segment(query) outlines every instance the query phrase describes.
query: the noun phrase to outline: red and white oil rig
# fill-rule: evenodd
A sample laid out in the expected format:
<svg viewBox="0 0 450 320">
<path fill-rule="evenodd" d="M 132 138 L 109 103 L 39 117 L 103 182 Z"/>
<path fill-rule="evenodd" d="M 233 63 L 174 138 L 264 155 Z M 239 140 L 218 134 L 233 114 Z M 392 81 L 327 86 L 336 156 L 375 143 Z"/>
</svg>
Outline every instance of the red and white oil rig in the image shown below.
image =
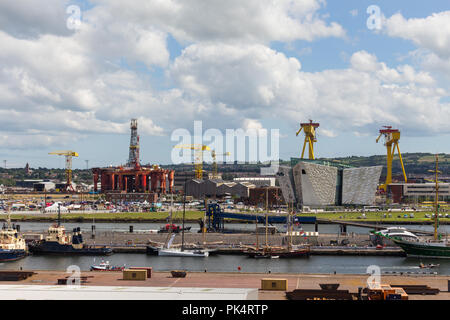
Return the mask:
<svg viewBox="0 0 450 320">
<path fill-rule="evenodd" d="M 94 192 L 98 192 L 97 184 L 100 178 L 101 186 L 101 193 L 113 192 L 132 193 L 147 193 L 151 192 L 155 193 L 164 194 L 173 192 L 174 174 L 174 170 L 167 170 L 162 168 L 157 165 L 147 166 L 141 166 L 139 156 L 140 147 L 139 144 L 139 136 L 137 133 L 137 119 L 132 119 L 130 127 L 131 129 L 131 136 L 129 150 L 129 159 L 125 166 L 98 168 L 93 168 Z"/>
</svg>

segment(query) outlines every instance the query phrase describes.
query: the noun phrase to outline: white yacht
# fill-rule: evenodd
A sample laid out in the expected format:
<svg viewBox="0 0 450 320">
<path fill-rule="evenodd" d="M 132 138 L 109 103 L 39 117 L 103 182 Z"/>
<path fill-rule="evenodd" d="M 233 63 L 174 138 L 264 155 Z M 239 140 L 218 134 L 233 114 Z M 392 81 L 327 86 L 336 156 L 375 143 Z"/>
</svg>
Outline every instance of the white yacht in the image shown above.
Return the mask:
<svg viewBox="0 0 450 320">
<path fill-rule="evenodd" d="M 400 238 L 402 240 L 414 241 L 418 241 L 419 237 L 402 227 L 389 227 L 385 229 L 380 231 L 380 234 L 384 236 Z"/>
<path fill-rule="evenodd" d="M 166 249 L 159 249 L 158 251 L 158 255 L 161 256 L 169 256 L 190 257 L 206 257 L 210 256 L 208 251 L 198 249 L 194 250 L 181 250 L 181 248 L 168 248 Z"/>
</svg>

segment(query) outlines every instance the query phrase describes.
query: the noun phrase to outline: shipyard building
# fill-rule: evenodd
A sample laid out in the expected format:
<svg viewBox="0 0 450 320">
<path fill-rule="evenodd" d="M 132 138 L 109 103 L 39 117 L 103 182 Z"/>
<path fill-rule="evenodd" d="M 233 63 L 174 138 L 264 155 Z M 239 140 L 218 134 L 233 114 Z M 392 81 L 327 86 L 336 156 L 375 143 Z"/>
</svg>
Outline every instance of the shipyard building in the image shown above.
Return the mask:
<svg viewBox="0 0 450 320">
<path fill-rule="evenodd" d="M 372 205 L 375 201 L 375 197 L 379 180 L 381 175 L 382 166 L 363 167 L 355 168 L 329 162 L 317 160 L 308 160 L 293 158 L 291 160 L 291 166 L 281 166 L 277 176 L 285 201 L 300 206 L 367 205 Z"/>
</svg>

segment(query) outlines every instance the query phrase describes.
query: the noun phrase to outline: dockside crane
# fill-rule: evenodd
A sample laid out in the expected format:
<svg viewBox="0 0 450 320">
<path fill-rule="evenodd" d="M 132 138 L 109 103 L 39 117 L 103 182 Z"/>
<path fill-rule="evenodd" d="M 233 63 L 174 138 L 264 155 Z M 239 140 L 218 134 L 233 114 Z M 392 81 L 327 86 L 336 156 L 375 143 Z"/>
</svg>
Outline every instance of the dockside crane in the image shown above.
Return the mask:
<svg viewBox="0 0 450 320">
<path fill-rule="evenodd" d="M 399 147 L 400 133 L 399 129 L 392 129 L 392 126 L 383 126 L 384 129 L 380 129 L 380 133 L 376 140 L 377 144 L 382 136 L 384 136 L 385 140 L 384 146 L 385 145 L 387 149 L 387 172 L 385 184 L 381 185 L 381 189 L 387 192 L 387 187 L 392 181 L 392 162 L 394 157 L 395 149 L 397 148 L 398 153 L 401 165 L 405 183 L 407 182 L 407 179 L 401 154 Z"/>
<path fill-rule="evenodd" d="M 309 147 L 309 159 L 313 160 L 315 159 L 314 154 L 314 143 L 317 142 L 316 135 L 316 128 L 320 127 L 319 126 L 319 123 L 314 123 L 311 119 L 309 123 L 300 123 L 300 129 L 297 131 L 296 136 L 298 136 L 302 130 L 302 128 L 305 134 L 305 138 L 302 151 L 301 158 L 302 159 L 304 158 L 304 154 L 306 145 L 310 146 Z"/>
<path fill-rule="evenodd" d="M 66 178 L 66 190 L 69 191 L 75 191 L 72 184 L 72 157 L 77 157 L 79 156 L 77 152 L 68 150 L 70 151 L 57 151 L 51 152 L 48 154 L 53 155 L 61 155 L 65 156 L 65 160 Z"/>
<path fill-rule="evenodd" d="M 182 145 L 177 145 L 173 148 L 177 148 L 194 150 L 195 154 L 194 155 L 194 162 L 195 178 L 198 179 L 203 179 L 203 152 L 206 151 L 211 151 L 211 148 L 208 146 L 200 144 L 180 144 Z"/>
<path fill-rule="evenodd" d="M 213 170 L 212 179 L 218 179 L 218 173 L 217 164 L 216 160 L 217 156 L 227 156 L 231 154 L 229 152 L 223 153 L 217 153 L 212 149 L 208 146 L 200 144 L 188 144 L 184 145 L 177 145 L 173 147 L 176 148 L 189 149 L 195 151 L 195 159 L 194 163 L 195 173 L 195 179 L 203 179 L 203 152 L 207 151 L 210 152 L 213 160 Z"/>
<path fill-rule="evenodd" d="M 218 179 L 219 175 L 218 174 L 218 168 L 216 158 L 218 156 L 229 156 L 230 154 L 230 152 L 222 153 L 219 154 L 214 151 L 216 150 L 212 150 L 211 153 L 211 154 L 213 161 L 213 173 L 212 178 L 214 179 Z"/>
</svg>

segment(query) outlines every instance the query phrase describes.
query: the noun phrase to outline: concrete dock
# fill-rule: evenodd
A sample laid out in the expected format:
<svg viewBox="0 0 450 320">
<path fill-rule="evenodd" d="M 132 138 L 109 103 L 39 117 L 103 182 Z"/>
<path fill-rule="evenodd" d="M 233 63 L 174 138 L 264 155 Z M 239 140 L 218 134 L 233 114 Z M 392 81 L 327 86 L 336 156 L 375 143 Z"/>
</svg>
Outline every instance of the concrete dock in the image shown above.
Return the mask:
<svg viewBox="0 0 450 320">
<path fill-rule="evenodd" d="M 405 256 L 405 253 L 398 246 L 391 246 L 380 249 L 376 249 L 371 243 L 369 235 L 351 234 L 344 235 L 340 234 L 321 234 L 317 237 L 312 237 L 292 236 L 292 244 L 307 244 L 311 245 L 311 255 L 349 255 L 372 256 Z M 167 234 L 144 232 L 120 232 L 105 231 L 96 233 L 94 240 L 90 233 L 85 233 L 84 237 L 86 244 L 100 244 L 112 246 L 114 252 L 121 253 L 145 253 L 145 248 L 149 241 L 162 244 L 166 242 L 168 238 Z M 233 234 L 211 233 L 204 235 L 200 233 L 191 233 L 189 232 L 185 234 L 185 244 L 202 245 L 204 240 L 209 247 L 218 249 L 217 253 L 222 254 L 242 254 L 246 246 L 261 246 L 265 245 L 266 241 L 265 235 L 245 234 Z M 272 246 L 284 246 L 288 240 L 285 234 L 280 233 L 267 236 L 267 243 Z M 181 245 L 181 233 L 174 238 L 173 245 Z"/>
<path fill-rule="evenodd" d="M 234 273 L 188 272 L 185 278 L 173 278 L 169 272 L 153 272 L 151 277 L 144 281 L 128 280 L 123 280 L 122 272 L 109 272 L 93 271 L 80 273 L 87 280 L 80 286 L 150 287 L 183 288 L 251 288 L 258 289 L 258 300 L 286 300 L 286 291 L 277 291 L 261 290 L 261 279 L 287 279 L 287 292 L 296 289 L 320 289 L 319 284 L 328 283 L 340 283 L 339 289 L 348 290 L 352 292 L 357 292 L 359 287 L 366 287 L 369 275 L 329 274 L 282 274 L 250 273 L 238 272 Z M 381 275 L 381 283 L 409 285 L 427 285 L 433 288 L 437 288 L 441 291 L 436 295 L 410 295 L 409 300 L 449 300 L 448 284 L 449 276 L 432 275 L 428 276 L 410 275 Z M 53 286 L 57 285 L 59 279 L 67 277 L 69 274 L 63 271 L 40 271 L 32 270 L 36 273 L 25 280 L 19 281 L 0 281 L 0 285 L 40 285 Z"/>
</svg>

